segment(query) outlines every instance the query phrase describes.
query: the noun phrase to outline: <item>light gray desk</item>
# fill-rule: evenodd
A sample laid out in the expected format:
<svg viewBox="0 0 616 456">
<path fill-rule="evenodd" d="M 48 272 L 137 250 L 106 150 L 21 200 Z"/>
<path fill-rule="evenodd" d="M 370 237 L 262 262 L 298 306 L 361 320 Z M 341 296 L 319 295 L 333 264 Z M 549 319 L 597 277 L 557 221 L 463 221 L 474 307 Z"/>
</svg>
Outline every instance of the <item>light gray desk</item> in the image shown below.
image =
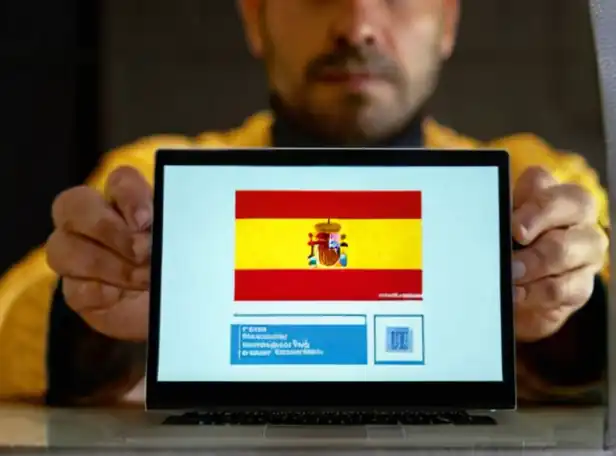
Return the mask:
<svg viewBox="0 0 616 456">
<path fill-rule="evenodd" d="M 376 427 L 368 430 L 365 439 L 358 438 L 351 429 L 346 437 L 338 432 L 334 439 L 323 430 L 302 439 L 287 439 L 275 429 L 266 430 L 262 427 L 245 427 L 240 435 L 226 428 L 187 426 L 177 427 L 161 426 L 162 415 L 147 415 L 138 409 L 86 409 L 72 410 L 10 405 L 0 405 L 0 448 L 26 449 L 29 454 L 54 452 L 75 454 L 76 449 L 81 454 L 89 452 L 117 454 L 151 453 L 170 454 L 199 452 L 199 454 L 275 454 L 286 455 L 313 454 L 321 456 L 328 454 L 376 454 L 380 456 L 403 454 L 415 449 L 423 454 L 465 454 L 464 448 L 470 450 L 469 454 L 478 454 L 491 448 L 486 454 L 502 453 L 507 454 L 602 454 L 603 432 L 603 410 L 597 408 L 587 409 L 549 409 L 519 412 L 513 419 L 511 414 L 502 416 L 502 425 L 489 427 Z"/>
</svg>

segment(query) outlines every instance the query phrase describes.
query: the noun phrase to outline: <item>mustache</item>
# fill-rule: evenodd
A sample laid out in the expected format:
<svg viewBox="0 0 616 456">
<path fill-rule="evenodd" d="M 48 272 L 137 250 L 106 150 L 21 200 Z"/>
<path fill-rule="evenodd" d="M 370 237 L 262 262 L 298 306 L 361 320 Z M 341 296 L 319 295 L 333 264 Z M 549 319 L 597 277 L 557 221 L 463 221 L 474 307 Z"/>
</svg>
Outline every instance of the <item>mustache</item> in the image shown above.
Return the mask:
<svg viewBox="0 0 616 456">
<path fill-rule="evenodd" d="M 307 70 L 307 76 L 309 80 L 313 80 L 318 79 L 321 74 L 328 72 L 357 72 L 373 74 L 377 76 L 393 79 L 397 79 L 400 75 L 400 71 L 396 63 L 388 57 L 380 53 L 372 47 L 363 47 L 345 46 L 347 47 L 339 48 L 332 52 L 318 57 L 309 64 Z"/>
</svg>

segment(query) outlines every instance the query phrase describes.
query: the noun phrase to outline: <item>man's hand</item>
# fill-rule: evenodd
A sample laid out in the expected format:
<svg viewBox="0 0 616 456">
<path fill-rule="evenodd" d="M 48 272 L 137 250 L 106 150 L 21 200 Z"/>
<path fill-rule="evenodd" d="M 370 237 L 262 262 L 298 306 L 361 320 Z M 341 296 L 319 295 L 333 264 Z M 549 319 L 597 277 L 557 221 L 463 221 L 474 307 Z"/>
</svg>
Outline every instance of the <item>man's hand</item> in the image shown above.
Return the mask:
<svg viewBox="0 0 616 456">
<path fill-rule="evenodd" d="M 571 315 L 587 303 L 593 292 L 595 275 L 603 268 L 608 242 L 607 236 L 597 224 L 598 214 L 596 204 L 592 196 L 579 186 L 571 184 L 560 184 L 545 170 L 538 168 L 530 168 L 520 177 L 515 186 L 513 197 L 513 237 L 525 248 L 514 253 L 513 271 L 515 286 L 516 339 L 525 342 L 534 342 L 548 337 L 558 331 Z"/>
<path fill-rule="evenodd" d="M 48 263 L 62 278 L 63 293 L 67 304 L 83 318 L 94 329 L 113 338 L 135 341 L 144 341 L 147 337 L 149 303 L 150 261 L 150 230 L 153 214 L 152 189 L 136 169 L 124 167 L 114 171 L 108 178 L 104 196 L 91 188 L 83 186 L 70 189 L 60 194 L 54 202 L 52 211 L 55 230 L 48 240 L 47 249 Z"/>
</svg>

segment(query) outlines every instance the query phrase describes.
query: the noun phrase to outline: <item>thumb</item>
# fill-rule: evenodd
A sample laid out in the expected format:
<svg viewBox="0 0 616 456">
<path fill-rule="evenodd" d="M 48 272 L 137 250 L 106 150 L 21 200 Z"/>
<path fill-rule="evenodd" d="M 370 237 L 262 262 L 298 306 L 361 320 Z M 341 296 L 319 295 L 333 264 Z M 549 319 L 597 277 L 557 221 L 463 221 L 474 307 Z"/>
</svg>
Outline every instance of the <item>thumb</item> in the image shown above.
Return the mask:
<svg viewBox="0 0 616 456">
<path fill-rule="evenodd" d="M 519 177 L 514 186 L 513 197 L 513 209 L 516 210 L 536 196 L 540 192 L 558 184 L 555 178 L 546 169 L 539 167 L 530 167 Z"/>
</svg>

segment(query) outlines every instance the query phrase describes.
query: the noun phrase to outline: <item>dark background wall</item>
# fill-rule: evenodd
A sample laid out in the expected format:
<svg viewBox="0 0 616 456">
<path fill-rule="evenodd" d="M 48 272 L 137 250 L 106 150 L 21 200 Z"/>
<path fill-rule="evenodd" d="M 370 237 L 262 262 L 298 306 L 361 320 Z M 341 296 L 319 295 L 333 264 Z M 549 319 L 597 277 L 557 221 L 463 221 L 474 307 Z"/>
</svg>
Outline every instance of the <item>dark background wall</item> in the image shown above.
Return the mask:
<svg viewBox="0 0 616 456">
<path fill-rule="evenodd" d="M 68 186 L 80 182 L 95 162 L 100 140 L 98 136 L 99 112 L 99 13 L 95 7 L 96 3 L 77 0 L 55 0 L 51 2 L 0 1 L 0 109 L 2 113 L 0 124 L 0 241 L 0 273 L 21 257 L 31 248 L 43 242 L 51 231 L 50 206 L 54 195 Z"/>
<path fill-rule="evenodd" d="M 94 166 L 102 151 L 148 134 L 173 132 L 190 134 L 234 126 L 251 113 L 266 106 L 262 68 L 247 55 L 233 1 L 175 0 L 114 0 L 100 1 L 57 0 L 53 2 L 0 2 L 0 103 L 6 115 L 0 126 L 0 150 L 5 161 L 0 166 L 0 202 L 2 208 L 0 272 L 23 255 L 29 248 L 43 242 L 50 230 L 49 207 L 53 196 L 63 188 L 83 180 Z M 457 55 L 448 64 L 432 108 L 437 119 L 467 134 L 485 139 L 513 132 L 533 131 L 561 148 L 575 150 L 586 156 L 592 165 L 602 170 L 605 162 L 596 67 L 587 0 L 463 0 L 464 13 Z"/>
<path fill-rule="evenodd" d="M 603 166 L 603 150 L 595 58 L 587 0 L 462 0 L 463 14 L 458 50 L 446 69 L 434 105 L 434 112 L 440 121 L 471 135 L 485 139 L 513 132 L 534 131 L 562 148 L 580 150 L 596 166 Z M 131 0 L 130 2 L 112 1 L 106 5 L 104 30 L 106 38 L 104 57 L 105 146 L 111 147 L 152 132 L 178 131 L 192 134 L 208 129 L 228 127 L 237 124 L 247 115 L 265 106 L 264 79 L 260 66 L 247 55 L 234 1 L 207 2 L 202 0 Z"/>
</svg>

